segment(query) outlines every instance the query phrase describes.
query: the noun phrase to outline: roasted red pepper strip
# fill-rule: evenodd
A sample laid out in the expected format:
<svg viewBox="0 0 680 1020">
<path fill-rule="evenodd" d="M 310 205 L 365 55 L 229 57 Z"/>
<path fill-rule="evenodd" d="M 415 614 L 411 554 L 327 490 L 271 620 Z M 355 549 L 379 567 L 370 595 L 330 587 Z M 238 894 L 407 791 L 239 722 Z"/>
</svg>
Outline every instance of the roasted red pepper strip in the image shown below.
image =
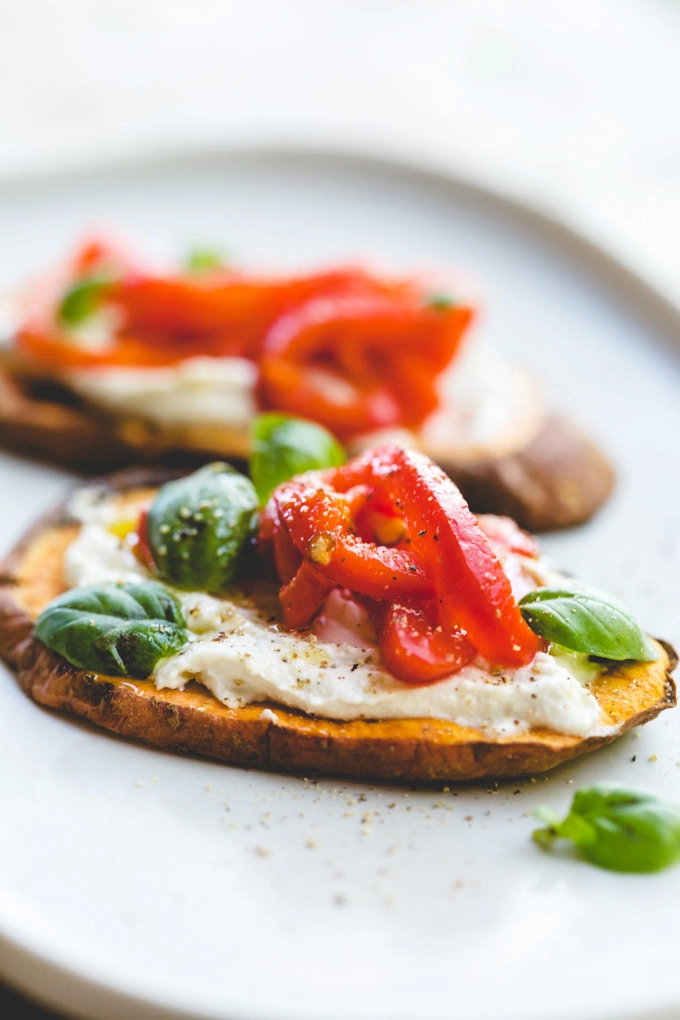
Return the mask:
<svg viewBox="0 0 680 1020">
<path fill-rule="evenodd" d="M 148 507 L 141 510 L 137 526 L 138 543 L 133 547 L 134 554 L 141 564 L 153 573 L 157 571 L 150 548 L 148 544 L 147 529 Z"/>
<path fill-rule="evenodd" d="M 422 558 L 439 598 L 440 623 L 446 628 L 462 628 L 481 655 L 492 663 L 505 666 L 516 666 L 528 663 L 540 648 L 539 640 L 522 618 L 508 578 L 487 539 L 457 487 L 445 473 L 422 453 L 387 445 L 374 452 L 371 465 L 377 479 L 381 477 L 409 526 L 412 549 Z"/>
<path fill-rule="evenodd" d="M 334 470 L 307 474 L 282 485 L 272 495 L 273 515 L 281 544 L 288 540 L 303 559 L 291 582 L 287 576 L 293 565 L 289 549 L 279 576 L 286 581 L 284 613 L 299 626 L 309 621 L 325 596 L 322 580 L 348 588 L 371 608 L 385 662 L 397 677 L 409 683 L 429 683 L 453 673 L 478 653 L 496 666 L 518 666 L 530 662 L 540 647 L 538 639 L 522 619 L 508 579 L 490 543 L 453 482 L 424 455 L 389 444 L 369 452 Z M 536 554 L 532 540 L 508 521 L 495 524 L 490 518 L 485 522 L 499 548 Z M 298 586 L 304 597 L 298 610 L 293 600 Z"/>
<path fill-rule="evenodd" d="M 392 425 L 418 429 L 439 404 L 437 378 L 454 357 L 473 313 L 470 307 L 427 303 L 425 280 L 380 278 L 353 266 L 313 274 L 272 278 L 245 274 L 228 268 L 163 276 L 149 273 L 112 246 L 95 242 L 84 247 L 63 269 L 35 289 L 15 340 L 20 355 L 55 372 L 71 369 L 148 368 L 173 365 L 194 357 L 249 359 L 258 366 L 257 398 L 262 408 L 286 411 L 323 423 L 344 440 Z M 107 324 L 103 343 L 92 346 L 79 342 L 74 328 L 59 317 L 63 298 L 73 284 L 98 274 L 106 277 L 96 298 L 107 314 L 100 321 Z"/>
<path fill-rule="evenodd" d="M 307 625 L 321 607 L 325 599 L 336 586 L 336 584 L 319 574 L 308 561 L 303 561 L 291 581 L 280 589 L 280 599 L 285 625 L 293 629 L 298 629 Z"/>
<path fill-rule="evenodd" d="M 261 552 L 265 553 L 271 548 L 277 575 L 283 584 L 288 584 L 294 577 L 303 561 L 303 556 L 296 548 L 286 530 L 282 526 L 275 501 L 270 499 L 261 515 L 258 542 Z"/>
<path fill-rule="evenodd" d="M 348 503 L 317 475 L 311 473 L 278 487 L 272 495 L 280 521 L 298 551 L 317 568 L 318 572 L 335 584 L 378 600 L 388 599 L 396 595 L 417 597 L 432 594 L 432 585 L 418 561 L 408 551 L 367 543 L 352 533 L 352 521 Z"/>
<path fill-rule="evenodd" d="M 380 639 L 380 648 L 385 665 L 394 676 L 412 685 L 429 684 L 450 676 L 473 659 L 476 653 L 474 646 L 468 642 L 463 632 L 457 629 L 446 629 L 436 623 L 438 617 L 436 603 L 430 605 L 403 600 L 392 603 L 379 604 L 372 614 Z"/>
<path fill-rule="evenodd" d="M 300 305 L 277 320 L 263 342 L 260 363 L 259 397 L 264 407 L 280 408 L 321 422 L 342 438 L 394 425 L 419 426 L 436 408 L 439 400 L 433 380 L 454 356 L 473 312 L 461 306 L 439 311 L 422 305 L 412 293 L 398 301 L 380 294 L 366 295 L 341 292 Z"/>
<path fill-rule="evenodd" d="M 399 293 L 404 285 L 380 281 L 358 268 L 348 267 L 304 276 L 272 278 L 252 276 L 228 269 L 219 269 L 206 274 L 175 276 L 142 275 L 124 278 L 112 296 L 125 315 L 125 329 L 137 333 L 192 336 L 198 339 L 211 334 L 240 339 L 245 356 L 256 356 L 266 332 L 282 313 L 300 306 L 318 295 Z"/>
</svg>

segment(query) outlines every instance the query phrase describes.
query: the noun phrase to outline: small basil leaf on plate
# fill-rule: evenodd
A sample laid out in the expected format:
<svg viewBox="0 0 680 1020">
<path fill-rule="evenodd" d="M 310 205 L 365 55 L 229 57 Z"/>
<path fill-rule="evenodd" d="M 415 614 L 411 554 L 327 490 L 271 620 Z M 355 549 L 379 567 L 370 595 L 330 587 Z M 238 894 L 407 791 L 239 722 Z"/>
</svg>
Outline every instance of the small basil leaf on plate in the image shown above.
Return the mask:
<svg viewBox="0 0 680 1020">
<path fill-rule="evenodd" d="M 322 426 L 307 420 L 276 413 L 264 413 L 255 418 L 251 434 L 250 474 L 261 503 L 266 503 L 273 490 L 280 484 L 305 471 L 341 466 L 346 460 L 345 451 L 333 435 Z"/>
<path fill-rule="evenodd" d="M 562 820 L 550 809 L 537 809 L 534 816 L 549 824 L 533 832 L 533 839 L 546 850 L 558 839 L 570 839 L 585 859 L 599 867 L 622 872 L 654 872 L 675 863 L 680 859 L 680 806 L 666 802 L 648 794 L 606 785 L 599 785 L 577 791 L 568 815 Z"/>
<path fill-rule="evenodd" d="M 162 486 L 148 512 L 146 524 L 147 542 L 159 575 L 180 588 L 219 592 L 233 583 L 239 571 L 243 556 L 256 533 L 259 521 L 259 506 L 256 492 L 250 480 L 226 463 L 217 462 L 207 465 L 192 474 Z"/>
<path fill-rule="evenodd" d="M 176 598 L 159 584 L 151 582 L 85 586 L 68 591 L 48 605 L 37 619 L 35 633 L 39 639 L 78 668 L 116 676 L 129 676 L 141 679 L 148 677 L 159 660 L 175 653 L 186 644 L 188 637 L 180 606 Z"/>
<path fill-rule="evenodd" d="M 60 324 L 68 328 L 76 327 L 95 313 L 99 308 L 107 292 L 113 281 L 113 277 L 109 274 L 100 273 L 81 278 L 71 285 L 64 294 L 59 305 L 57 315 Z"/>
<path fill-rule="evenodd" d="M 618 661 L 622 660 L 655 661 L 658 655 L 632 615 L 612 596 L 584 586 L 575 585 L 556 588 L 539 588 L 525 595 L 519 603 L 522 616 L 533 631 L 547 640 L 568 649 Z"/>
<path fill-rule="evenodd" d="M 225 267 L 226 261 L 221 252 L 215 249 L 206 247 L 198 247 L 191 250 L 185 261 L 185 265 L 187 270 L 192 273 L 201 273 L 214 271 Z"/>
</svg>

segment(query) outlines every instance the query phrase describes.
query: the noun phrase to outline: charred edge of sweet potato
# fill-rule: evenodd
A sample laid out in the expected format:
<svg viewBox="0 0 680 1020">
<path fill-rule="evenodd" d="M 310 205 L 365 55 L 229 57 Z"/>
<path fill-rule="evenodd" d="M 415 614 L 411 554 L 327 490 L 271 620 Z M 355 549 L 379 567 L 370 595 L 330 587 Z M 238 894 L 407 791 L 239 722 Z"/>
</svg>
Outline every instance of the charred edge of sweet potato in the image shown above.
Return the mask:
<svg viewBox="0 0 680 1020">
<path fill-rule="evenodd" d="M 429 720 L 408 720 L 340 723 L 311 717 L 273 704 L 260 704 L 236 711 L 228 709 L 197 685 L 190 684 L 185 691 L 157 691 L 151 682 L 109 679 L 75 669 L 33 637 L 33 622 L 26 614 L 10 606 L 0 592 L 0 654 L 14 667 L 23 690 L 44 706 L 78 715 L 116 734 L 161 749 L 208 758 L 229 765 L 295 773 L 420 782 L 466 782 L 486 778 L 513 778 L 547 771 L 572 758 L 597 749 L 634 726 L 654 718 L 662 710 L 675 705 L 675 688 L 667 668 L 663 697 L 627 719 L 615 733 L 584 740 L 539 732 L 512 739 L 494 740 L 452 725 Z M 274 718 L 263 710 L 269 708 Z"/>
<path fill-rule="evenodd" d="M 164 427 L 141 417 L 127 416 L 117 417 L 95 409 L 63 387 L 43 384 L 42 380 L 24 379 L 11 373 L 11 365 L 2 365 L 0 356 L 0 444 L 31 457 L 44 458 L 90 475 L 138 464 L 160 464 L 188 468 L 212 459 L 226 457 L 243 458 L 246 452 L 248 431 L 219 428 Z"/>
<path fill-rule="evenodd" d="M 21 687 L 38 703 L 83 717 L 112 732 L 161 749 L 200 756 L 227 764 L 296 773 L 416 782 L 467 781 L 488 778 L 511 778 L 546 771 L 572 758 L 601 747 L 634 726 L 644 723 L 677 702 L 671 673 L 678 660 L 672 646 L 659 642 L 664 651 L 663 680 L 654 699 L 618 722 L 614 732 L 584 739 L 543 731 L 531 731 L 512 738 L 490 738 L 479 732 L 440 720 L 408 720 L 339 722 L 311 716 L 273 704 L 259 704 L 236 710 L 227 709 L 209 693 L 193 682 L 183 691 L 156 690 L 152 682 L 102 677 L 75 668 L 34 638 L 34 621 L 18 600 L 18 572 L 28 550 L 46 528 L 69 526 L 63 505 L 32 528 L 0 566 L 0 655 L 16 673 Z M 114 493 L 159 484 L 169 472 L 140 468 L 97 481 Z M 643 664 L 615 664 L 606 672 L 623 683 L 646 674 Z"/>
<path fill-rule="evenodd" d="M 212 459 L 226 458 L 244 463 L 248 434 L 219 428 L 194 430 L 192 435 L 162 428 L 140 418 L 120 419 L 110 418 L 84 404 L 60 399 L 56 391 L 41 394 L 0 367 L 0 443 L 33 456 L 45 456 L 89 474 L 118 468 L 127 464 L 153 462 L 188 468 Z M 530 531 L 553 530 L 579 524 L 591 517 L 610 495 L 614 482 L 614 469 L 602 453 L 575 425 L 560 416 L 551 416 L 527 445 L 512 455 L 467 462 L 439 456 L 440 462 L 459 486 L 474 511 L 506 514 Z"/>
</svg>

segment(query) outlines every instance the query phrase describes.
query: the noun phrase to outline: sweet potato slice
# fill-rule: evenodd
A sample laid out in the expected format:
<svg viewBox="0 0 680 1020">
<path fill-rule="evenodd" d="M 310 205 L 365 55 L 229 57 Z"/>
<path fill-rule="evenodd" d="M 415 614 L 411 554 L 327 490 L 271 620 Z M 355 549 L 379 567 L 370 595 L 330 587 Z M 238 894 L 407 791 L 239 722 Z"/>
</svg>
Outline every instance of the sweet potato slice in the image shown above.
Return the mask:
<svg viewBox="0 0 680 1020">
<path fill-rule="evenodd" d="M 545 419 L 534 435 L 513 452 L 474 460 L 462 460 L 448 457 L 445 451 L 426 450 L 456 482 L 476 513 L 494 513 L 513 517 L 524 528 L 533 532 L 565 528 L 588 520 L 608 497 L 614 485 L 614 469 L 598 448 L 569 420 L 557 415 Z"/>
<path fill-rule="evenodd" d="M 62 557 L 78 528 L 61 509 L 31 530 L 0 567 L 0 655 L 16 674 L 25 693 L 46 706 L 79 715 L 122 736 L 134 738 L 161 749 L 203 756 L 227 764 L 283 771 L 421 781 L 451 781 L 520 776 L 543 771 L 597 748 L 675 704 L 675 687 L 670 675 L 678 660 L 671 646 L 656 641 L 660 657 L 655 663 L 616 663 L 605 670 L 591 688 L 613 728 L 607 735 L 583 739 L 546 730 L 534 730 L 507 737 L 496 737 L 446 721 L 420 719 L 340 722 L 314 717 L 273 704 L 258 704 L 235 710 L 226 708 L 199 684 L 191 683 L 182 691 L 157 690 L 151 682 L 107 677 L 78 670 L 33 637 L 34 619 L 44 606 L 63 589 Z M 117 499 L 138 499 L 141 487 L 159 484 L 167 475 L 141 469 L 112 477 L 109 484 Z"/>
<path fill-rule="evenodd" d="M 64 388 L 41 379 L 21 378 L 0 366 L 0 444 L 28 455 L 42 457 L 89 474 L 110 470 L 137 463 L 164 461 L 189 465 L 217 458 L 245 458 L 248 453 L 248 431 L 199 425 L 159 426 L 141 417 L 111 417 L 88 406 Z"/>
</svg>

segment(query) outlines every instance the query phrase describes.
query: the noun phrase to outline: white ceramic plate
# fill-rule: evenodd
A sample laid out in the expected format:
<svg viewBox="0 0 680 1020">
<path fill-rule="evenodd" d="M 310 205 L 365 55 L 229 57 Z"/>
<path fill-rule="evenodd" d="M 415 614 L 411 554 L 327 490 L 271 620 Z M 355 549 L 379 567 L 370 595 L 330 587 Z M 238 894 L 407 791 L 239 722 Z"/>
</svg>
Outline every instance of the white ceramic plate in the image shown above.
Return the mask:
<svg viewBox="0 0 680 1020">
<path fill-rule="evenodd" d="M 90 1018 L 251 1018 L 259 1020 L 555 1020 L 672 1017 L 680 1012 L 680 973 L 676 959 L 680 920 L 680 868 L 641 878 L 601 872 L 569 856 L 545 855 L 532 844 L 529 811 L 542 802 L 564 810 L 576 788 L 596 780 L 618 780 L 680 799 L 680 720 L 674 711 L 605 750 L 533 781 L 435 791 L 299 778 L 239 770 L 147 750 L 39 708 L 2 672 L 0 680 L 0 972 L 43 1000 Z M 544 548 L 584 579 L 622 596 L 650 630 L 680 644 L 677 588 L 680 526 L 676 448 L 680 434 L 680 363 L 671 336 L 680 319 L 611 259 L 556 225 L 471 186 L 417 169 L 353 157 L 260 151 L 198 155 L 5 185 L 0 192 L 0 286 L 10 285 L 62 253 L 87 227 L 111 228 L 154 257 L 177 257 L 193 242 L 217 243 L 245 264 L 292 266 L 367 257 L 405 268 L 451 265 L 467 269 L 481 282 L 486 300 L 482 330 L 542 376 L 555 404 L 568 410 L 596 435 L 620 468 L 616 496 L 586 528 L 545 539 Z M 0 460 L 4 547 L 72 481 L 65 473 L 5 455 Z"/>
</svg>

